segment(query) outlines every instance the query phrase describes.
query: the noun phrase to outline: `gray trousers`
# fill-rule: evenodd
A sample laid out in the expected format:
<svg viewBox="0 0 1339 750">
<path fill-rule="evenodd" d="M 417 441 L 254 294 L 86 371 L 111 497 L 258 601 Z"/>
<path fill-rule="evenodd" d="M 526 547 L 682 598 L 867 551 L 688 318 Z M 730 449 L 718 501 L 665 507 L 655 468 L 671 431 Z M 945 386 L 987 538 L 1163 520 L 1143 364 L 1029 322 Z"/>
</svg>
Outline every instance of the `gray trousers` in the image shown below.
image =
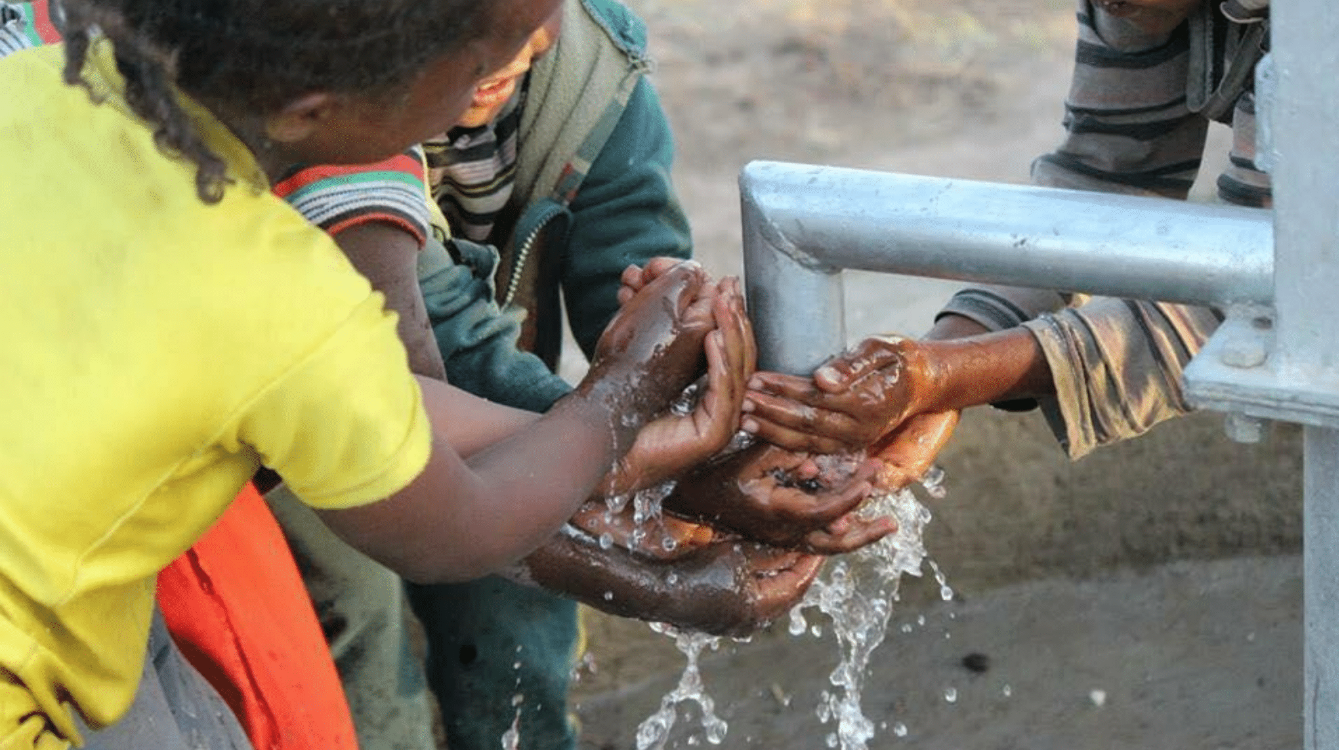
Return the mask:
<svg viewBox="0 0 1339 750">
<path fill-rule="evenodd" d="M 148 652 L 140 684 L 131 708 L 121 720 L 106 729 L 93 731 L 81 725 L 80 730 L 86 741 L 85 750 L 254 750 L 235 715 L 211 685 L 186 660 L 169 635 L 161 613 L 155 610 L 148 643 Z"/>
</svg>

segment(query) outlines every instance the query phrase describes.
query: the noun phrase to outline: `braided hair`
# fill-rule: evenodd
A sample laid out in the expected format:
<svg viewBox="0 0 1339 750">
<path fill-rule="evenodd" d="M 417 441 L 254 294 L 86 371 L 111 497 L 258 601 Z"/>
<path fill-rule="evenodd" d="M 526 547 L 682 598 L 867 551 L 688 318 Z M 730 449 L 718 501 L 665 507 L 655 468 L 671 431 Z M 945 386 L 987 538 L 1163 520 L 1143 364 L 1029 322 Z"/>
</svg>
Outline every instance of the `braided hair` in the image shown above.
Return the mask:
<svg viewBox="0 0 1339 750">
<path fill-rule="evenodd" d="M 197 192 L 206 203 L 220 200 L 227 181 L 225 163 L 208 148 L 172 92 L 175 85 L 217 112 L 270 114 L 312 90 L 348 94 L 389 101 L 404 94 L 416 74 L 434 60 L 493 30 L 489 0 L 59 0 L 60 28 L 66 44 L 65 80 L 73 84 L 83 83 L 82 72 L 91 43 L 100 36 L 113 42 L 117 67 L 126 80 L 126 100 L 135 112 L 153 125 L 155 141 L 165 152 L 178 154 L 197 163 Z"/>
</svg>

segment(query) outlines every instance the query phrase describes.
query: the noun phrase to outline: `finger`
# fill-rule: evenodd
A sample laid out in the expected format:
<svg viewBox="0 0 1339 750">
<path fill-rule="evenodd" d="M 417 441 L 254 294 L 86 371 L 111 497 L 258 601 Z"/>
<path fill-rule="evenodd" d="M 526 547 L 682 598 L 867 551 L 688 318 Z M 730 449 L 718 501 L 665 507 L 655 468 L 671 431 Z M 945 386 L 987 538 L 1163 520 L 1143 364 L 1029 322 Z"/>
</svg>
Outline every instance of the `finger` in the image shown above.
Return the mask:
<svg viewBox="0 0 1339 750">
<path fill-rule="evenodd" d="M 706 389 L 699 400 L 692 416 L 696 432 L 707 439 L 710 444 L 704 448 L 708 455 L 721 449 L 738 429 L 743 389 L 737 363 L 732 363 L 723 331 L 717 330 L 707 335 L 705 347 L 708 368 Z"/>
<path fill-rule="evenodd" d="M 643 283 L 648 283 L 652 280 L 662 275 L 679 264 L 685 262 L 683 259 L 665 256 L 657 256 L 648 260 L 642 271 Z"/>
<path fill-rule="evenodd" d="M 898 527 L 896 520 L 890 517 L 881 517 L 873 519 L 842 519 L 845 523 L 809 533 L 804 539 L 803 547 L 815 553 L 828 555 L 849 553 L 875 542 L 897 531 Z"/>
<path fill-rule="evenodd" d="M 744 411 L 743 428 L 764 440 L 789 449 L 820 453 L 838 453 L 862 445 L 860 423 L 847 414 L 771 395 L 751 389 L 745 396 L 740 408 Z"/>
<path fill-rule="evenodd" d="M 747 309 L 740 281 L 737 277 L 731 277 L 730 281 L 733 293 L 732 298 L 732 304 L 736 307 L 746 346 L 745 361 L 746 380 L 756 372 L 757 366 L 757 342 Z"/>
<path fill-rule="evenodd" d="M 620 276 L 620 281 L 621 285 L 635 291 L 644 286 L 646 282 L 643 269 L 635 264 L 631 264 L 624 269 Z"/>
<path fill-rule="evenodd" d="M 847 352 L 831 359 L 813 373 L 813 379 L 817 387 L 829 393 L 838 393 L 844 391 L 860 378 L 901 361 L 901 357 L 887 340 L 878 338 L 867 338 Z"/>
</svg>

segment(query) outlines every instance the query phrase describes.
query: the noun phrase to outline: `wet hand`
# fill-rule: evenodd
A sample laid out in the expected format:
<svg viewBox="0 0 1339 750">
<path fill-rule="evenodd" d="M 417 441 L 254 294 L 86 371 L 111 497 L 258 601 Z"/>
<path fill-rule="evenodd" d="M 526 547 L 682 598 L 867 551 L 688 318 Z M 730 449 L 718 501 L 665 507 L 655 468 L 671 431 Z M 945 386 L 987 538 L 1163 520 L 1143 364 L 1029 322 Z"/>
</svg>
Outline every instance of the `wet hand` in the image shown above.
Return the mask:
<svg viewBox="0 0 1339 750">
<path fill-rule="evenodd" d="M 704 465 L 680 477 L 674 491 L 664 502 L 667 509 L 768 544 L 826 554 L 849 552 L 877 540 L 897 529 L 889 518 L 862 520 L 850 515 L 870 493 L 879 462 L 832 456 L 811 456 L 760 443 Z"/>
<path fill-rule="evenodd" d="M 632 448 L 599 491 L 607 495 L 621 494 L 657 484 L 685 469 L 702 462 L 724 449 L 739 428 L 739 415 L 747 381 L 756 365 L 756 348 L 750 323 L 745 311 L 739 281 L 728 277 L 719 283 L 711 306 L 716 329 L 707 335 L 705 344 L 708 372 L 691 409 L 687 411 L 671 409 L 641 429 Z"/>
<path fill-rule="evenodd" d="M 753 633 L 786 613 L 799 602 L 819 572 L 824 557 L 736 540 L 720 540 L 667 567 L 663 611 L 659 613 L 666 622 L 716 635 L 740 637 Z"/>
<path fill-rule="evenodd" d="M 591 368 L 577 391 L 585 393 L 599 392 L 620 401 L 619 406 L 626 415 L 643 419 L 661 410 L 702 372 L 704 360 L 704 340 L 716 325 L 713 310 L 717 288 L 697 263 L 683 262 L 671 268 L 633 295 L 610 323 L 599 340 Z"/>
<path fill-rule="evenodd" d="M 914 340 L 870 338 L 816 370 L 812 379 L 769 372 L 759 372 L 751 379 L 744 403 L 743 429 L 766 441 L 793 450 L 824 454 L 863 450 L 885 436 L 918 409 L 918 399 L 932 377 L 925 357 L 921 355 Z"/>
<path fill-rule="evenodd" d="M 631 502 L 615 513 L 605 502 L 587 502 L 570 520 L 571 525 L 604 544 L 619 547 L 634 555 L 660 561 L 668 561 L 683 557 L 711 543 L 714 536 L 713 529 L 660 513 L 639 522 Z"/>
</svg>

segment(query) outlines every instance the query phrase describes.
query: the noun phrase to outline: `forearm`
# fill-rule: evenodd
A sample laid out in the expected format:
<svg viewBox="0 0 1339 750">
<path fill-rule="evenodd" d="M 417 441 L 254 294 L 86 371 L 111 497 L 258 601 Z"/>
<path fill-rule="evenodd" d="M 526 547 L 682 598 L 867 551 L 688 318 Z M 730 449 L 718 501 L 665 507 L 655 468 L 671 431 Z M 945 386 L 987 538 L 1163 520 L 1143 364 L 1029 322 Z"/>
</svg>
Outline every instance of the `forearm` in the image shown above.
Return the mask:
<svg viewBox="0 0 1339 750">
<path fill-rule="evenodd" d="M 421 379 L 426 410 L 435 430 L 434 446 L 426 467 L 410 485 L 384 501 L 344 510 L 322 512 L 329 525 L 352 545 L 413 581 L 427 582 L 466 580 L 501 570 L 534 550 L 575 512 L 617 455 L 611 422 L 616 422 L 616 408 L 598 398 L 568 397 L 542 418 L 485 402 L 436 381 Z"/>
<path fill-rule="evenodd" d="M 1053 392 L 1050 367 L 1035 336 L 1025 328 L 1012 329 L 955 339 L 922 341 L 917 348 L 926 361 L 920 371 L 924 373 L 924 382 L 916 387 L 915 403 L 911 413 L 936 413 L 1006 400 L 1041 396 Z"/>
<path fill-rule="evenodd" d="M 1072 458 L 1079 457 L 1099 446 L 1141 435 L 1157 423 L 1190 411 L 1182 389 L 1184 368 L 1219 324 L 1219 316 L 1212 309 L 1164 303 L 1098 298 L 1085 305 L 1027 324 L 1049 363 L 1056 397 L 1043 401 L 1043 410 L 1052 428 Z"/>
</svg>

